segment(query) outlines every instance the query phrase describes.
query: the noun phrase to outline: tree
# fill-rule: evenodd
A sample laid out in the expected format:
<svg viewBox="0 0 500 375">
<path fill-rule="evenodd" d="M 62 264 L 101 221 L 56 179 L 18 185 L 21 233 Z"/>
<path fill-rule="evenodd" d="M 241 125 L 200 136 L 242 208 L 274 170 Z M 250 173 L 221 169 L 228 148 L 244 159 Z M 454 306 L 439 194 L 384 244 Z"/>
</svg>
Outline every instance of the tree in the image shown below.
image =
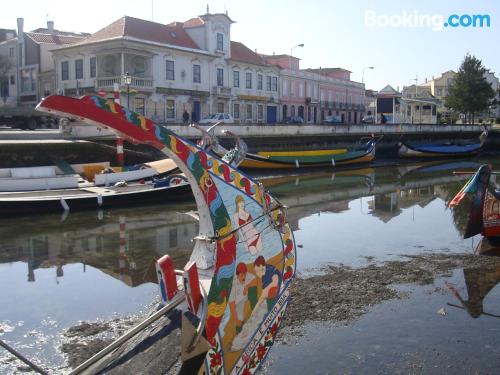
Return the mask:
<svg viewBox="0 0 500 375">
<path fill-rule="evenodd" d="M 445 102 L 445 106 L 449 108 L 465 115 L 466 121 L 474 123 L 474 115 L 487 109 L 495 95 L 490 83 L 488 83 L 485 77 L 486 70 L 482 65 L 482 61 L 473 56 L 467 54 L 462 63 L 446 98 Z"/>
</svg>

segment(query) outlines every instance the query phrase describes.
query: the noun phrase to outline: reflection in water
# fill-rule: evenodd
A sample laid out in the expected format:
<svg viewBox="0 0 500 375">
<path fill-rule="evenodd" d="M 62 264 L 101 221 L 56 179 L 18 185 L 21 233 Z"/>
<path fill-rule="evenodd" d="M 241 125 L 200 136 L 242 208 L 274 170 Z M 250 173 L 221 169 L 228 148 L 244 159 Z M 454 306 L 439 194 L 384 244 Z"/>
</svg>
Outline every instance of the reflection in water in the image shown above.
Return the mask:
<svg viewBox="0 0 500 375">
<path fill-rule="evenodd" d="M 27 282 L 36 282 L 35 270 L 41 268 L 54 268 L 56 280 L 64 276 L 64 264 L 82 263 L 82 271 L 85 272 L 87 265 L 97 268 L 111 277 L 118 279 L 130 286 L 137 286 L 146 282 L 157 282 L 154 268 L 156 259 L 167 253 L 171 256 L 175 264 L 184 265 L 190 256 L 192 247 L 191 240 L 197 233 L 197 221 L 185 214 L 163 208 L 149 208 L 145 211 L 137 210 L 123 210 L 110 213 L 100 219 L 91 213 L 72 215 L 63 223 L 59 223 L 58 217 L 54 216 L 45 217 L 34 223 L 36 229 L 32 231 L 25 231 L 18 221 L 13 219 L 0 232 L 1 239 L 0 264 L 21 261 L 27 264 Z"/>
<path fill-rule="evenodd" d="M 465 282 L 467 290 L 468 299 L 467 300 L 463 298 L 458 290 L 452 284 L 447 284 L 448 287 L 453 294 L 458 300 L 460 302 L 461 306 L 450 303 L 447 304 L 454 307 L 462 308 L 466 310 L 472 318 L 477 318 L 483 315 L 500 318 L 500 314 L 493 314 L 489 312 L 484 312 L 483 306 L 484 300 L 488 294 L 500 281 L 500 265 L 488 268 L 469 268 L 463 270 Z"/>
</svg>

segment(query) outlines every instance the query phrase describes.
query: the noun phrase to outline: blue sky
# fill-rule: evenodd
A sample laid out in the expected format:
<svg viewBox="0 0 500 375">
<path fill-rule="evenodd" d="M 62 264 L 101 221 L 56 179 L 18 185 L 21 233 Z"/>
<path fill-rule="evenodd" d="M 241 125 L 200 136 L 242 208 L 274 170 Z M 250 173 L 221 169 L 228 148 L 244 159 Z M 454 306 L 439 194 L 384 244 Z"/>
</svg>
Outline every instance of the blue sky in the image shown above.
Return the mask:
<svg viewBox="0 0 500 375">
<path fill-rule="evenodd" d="M 16 28 L 16 17 L 25 17 L 25 31 L 45 26 L 47 17 L 55 22 L 55 27 L 62 30 L 94 32 L 124 15 L 151 20 L 153 3 L 153 20 L 162 23 L 185 20 L 204 13 L 208 2 L 211 13 L 228 11 L 230 17 L 236 22 L 232 28 L 232 39 L 245 43 L 249 47 L 263 53 L 289 53 L 292 46 L 302 43 L 306 46 L 293 49 L 293 54 L 302 59 L 301 68 L 342 67 L 351 70 L 353 79 L 361 81 L 363 67 L 373 66 L 375 70 L 365 70 L 365 82 L 368 88 L 380 89 L 387 84 L 398 86 L 409 85 L 417 75 L 419 82 L 450 69 L 457 69 L 467 51 L 480 58 L 485 66 L 499 75 L 500 69 L 499 29 L 500 9 L 496 0 L 464 0 L 444 1 L 432 0 L 380 1 L 356 0 L 347 1 L 331 0 L 203 0 L 153 0 L 87 1 L 57 0 L 46 1 L 18 0 L 1 9 L 0 28 Z M 434 31 L 425 27 L 415 28 L 365 27 L 365 11 L 374 11 L 378 15 L 399 15 L 403 12 L 447 16 L 451 14 L 490 14 L 491 24 L 489 28 L 446 28 L 441 31 Z"/>
</svg>

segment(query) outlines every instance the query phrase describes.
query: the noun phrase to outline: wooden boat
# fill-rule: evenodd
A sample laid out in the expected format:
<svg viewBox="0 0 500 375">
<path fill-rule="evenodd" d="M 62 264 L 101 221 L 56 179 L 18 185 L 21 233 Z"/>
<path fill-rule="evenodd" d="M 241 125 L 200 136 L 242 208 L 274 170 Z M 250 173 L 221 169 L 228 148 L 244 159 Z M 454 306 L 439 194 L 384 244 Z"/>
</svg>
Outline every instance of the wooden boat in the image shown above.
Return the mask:
<svg viewBox="0 0 500 375">
<path fill-rule="evenodd" d="M 125 340 L 168 312 L 182 311 L 182 319 L 172 320 L 167 331 L 177 335 L 174 325 L 180 325 L 182 341 L 180 353 L 183 364 L 179 373 L 234 374 L 253 374 L 263 363 L 273 343 L 287 308 L 291 282 L 295 274 L 296 249 L 293 234 L 286 218 L 286 211 L 279 201 L 266 192 L 263 186 L 222 160 L 143 116 L 132 112 L 109 100 L 96 96 L 86 96 L 79 99 L 60 96 L 48 96 L 37 106 L 39 110 L 106 127 L 115 131 L 122 137 L 136 143 L 147 143 L 161 150 L 175 162 L 188 179 L 198 208 L 200 234 L 193 239 L 195 243 L 191 260 L 184 268 L 181 279 L 176 279 L 173 266 L 167 257 L 157 264 L 161 294 L 165 306 L 152 316 L 92 358 L 74 369 L 75 374 L 97 364 L 99 360 Z M 90 372 L 99 372 L 94 366 Z M 125 364 L 130 358 L 120 362 Z M 184 318 L 190 314 L 192 319 Z"/>
<path fill-rule="evenodd" d="M 239 165 L 243 169 L 283 169 L 341 165 L 359 163 L 364 163 L 372 161 L 375 156 L 375 145 L 383 136 L 377 137 L 373 136 L 366 138 L 361 138 L 359 147 L 347 148 L 316 150 L 286 151 L 262 151 L 255 153 L 248 153 L 243 141 L 238 137 L 231 133 L 231 135 L 236 138 L 236 142 L 244 149 L 244 157 Z M 205 146 L 209 146 L 211 151 L 220 156 L 225 155 L 227 150 L 221 146 L 213 131 L 219 123 L 217 123 L 206 130 L 196 125 L 192 125 L 202 132 L 203 137 L 199 144 Z M 366 143 L 361 144 L 362 140 Z M 229 133 L 223 130 L 223 133 Z"/>
<path fill-rule="evenodd" d="M 102 187 L 91 184 L 73 188 L 24 191 L 0 192 L 0 211 L 3 217 L 54 212 L 95 209 L 104 209 L 131 205 L 166 202 L 191 196 L 189 185 L 183 175 L 172 175 L 165 178 L 151 180 L 146 183 L 125 183 L 114 186 L 108 186 Z"/>
<path fill-rule="evenodd" d="M 468 222 L 465 231 L 464 238 L 468 238 L 481 233 L 487 240 L 490 246 L 483 248 L 491 250 L 492 247 L 500 247 L 500 191 L 493 186 L 491 179 L 493 173 L 490 165 L 482 165 L 478 170 L 468 181 L 457 195 L 452 199 L 448 205 L 450 207 L 459 204 L 462 199 L 468 194 L 472 196 L 472 199 Z"/>
<path fill-rule="evenodd" d="M 426 157 L 456 157 L 473 155 L 479 152 L 483 146 L 486 140 L 488 132 L 487 132 L 486 128 L 479 137 L 479 141 L 474 143 L 459 143 L 457 142 L 429 144 L 411 144 L 401 140 L 398 144 L 398 156 L 403 158 Z"/>
</svg>

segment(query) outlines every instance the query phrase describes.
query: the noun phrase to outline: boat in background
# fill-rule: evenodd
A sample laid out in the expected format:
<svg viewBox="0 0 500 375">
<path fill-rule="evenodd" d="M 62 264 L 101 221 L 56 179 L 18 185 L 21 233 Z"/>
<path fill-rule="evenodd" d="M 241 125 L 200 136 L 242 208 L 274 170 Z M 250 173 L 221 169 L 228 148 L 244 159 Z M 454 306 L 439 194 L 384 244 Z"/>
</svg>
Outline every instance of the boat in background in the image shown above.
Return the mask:
<svg viewBox="0 0 500 375">
<path fill-rule="evenodd" d="M 488 252 L 500 248 L 500 191 L 492 176 L 496 177 L 499 173 L 493 172 L 490 165 L 482 165 L 473 175 L 455 197 L 448 203 L 448 207 L 452 207 L 460 203 L 463 198 L 467 195 L 472 195 L 472 200 L 468 220 L 464 236 L 465 239 L 481 233 L 487 241 L 481 243 L 476 249 L 479 253 Z"/>
<path fill-rule="evenodd" d="M 478 142 L 472 143 L 451 142 L 447 143 L 425 144 L 411 144 L 404 141 L 400 140 L 398 144 L 398 156 L 404 158 L 427 157 L 457 157 L 473 155 L 478 153 L 484 145 L 488 134 L 487 128 L 486 127 L 479 137 Z"/>
<path fill-rule="evenodd" d="M 373 135 L 361 138 L 358 146 L 334 149 L 306 150 L 274 151 L 262 151 L 255 153 L 248 153 L 246 145 L 238 136 L 223 129 L 223 134 L 228 134 L 236 138 L 236 142 L 244 151 L 244 157 L 239 166 L 243 169 L 288 169 L 344 165 L 348 164 L 365 163 L 372 161 L 375 157 L 375 146 L 382 139 L 383 135 L 377 137 Z M 227 155 L 227 151 L 220 143 L 214 133 L 214 128 L 221 123 L 216 123 L 206 130 L 197 125 L 191 125 L 202 133 L 202 138 L 198 144 L 205 147 L 208 145 L 208 149 L 220 157 Z"/>
</svg>

